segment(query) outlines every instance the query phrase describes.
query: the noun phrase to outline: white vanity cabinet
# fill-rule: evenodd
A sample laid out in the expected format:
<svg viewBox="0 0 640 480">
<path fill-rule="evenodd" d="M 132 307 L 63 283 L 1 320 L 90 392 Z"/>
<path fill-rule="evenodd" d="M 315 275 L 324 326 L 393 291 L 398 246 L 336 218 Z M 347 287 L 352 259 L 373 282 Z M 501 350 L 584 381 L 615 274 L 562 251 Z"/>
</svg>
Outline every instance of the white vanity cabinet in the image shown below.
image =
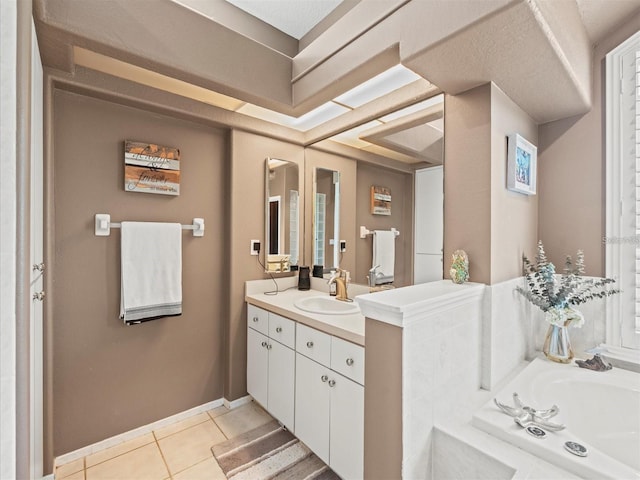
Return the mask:
<svg viewBox="0 0 640 480">
<path fill-rule="evenodd" d="M 285 425 L 289 430 L 294 431 L 295 357 L 295 322 L 252 305 L 248 305 L 247 358 L 247 392 L 270 413 Z"/>
<path fill-rule="evenodd" d="M 364 439 L 364 351 L 362 347 L 302 325 L 298 325 L 296 347 L 296 379 L 295 412 L 296 436 L 307 445 L 341 477 L 347 479 L 363 479 Z"/>
</svg>

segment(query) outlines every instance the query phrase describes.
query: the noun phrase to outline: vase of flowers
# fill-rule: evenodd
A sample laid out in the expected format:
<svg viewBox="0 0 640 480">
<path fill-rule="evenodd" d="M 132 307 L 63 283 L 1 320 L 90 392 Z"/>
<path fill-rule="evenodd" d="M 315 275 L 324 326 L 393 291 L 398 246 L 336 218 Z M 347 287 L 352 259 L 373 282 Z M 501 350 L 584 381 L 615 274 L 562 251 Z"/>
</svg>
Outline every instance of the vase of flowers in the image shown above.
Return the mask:
<svg viewBox="0 0 640 480">
<path fill-rule="evenodd" d="M 604 298 L 620 291 L 608 286 L 616 281 L 608 278 L 584 278 L 584 253 L 578 249 L 575 264 L 571 256 L 567 255 L 565 262 L 564 274 L 556 274 L 554 263 L 548 262 L 542 242 L 538 242 L 537 253 L 534 264 L 527 257 L 523 256 L 526 284 L 527 288 L 519 287 L 515 289 L 534 305 L 542 310 L 549 325 L 542 352 L 551 360 L 562 363 L 569 363 L 573 358 L 574 354 L 571 348 L 568 327 L 581 327 L 584 323 L 583 314 L 573 307 L 597 298 Z"/>
</svg>

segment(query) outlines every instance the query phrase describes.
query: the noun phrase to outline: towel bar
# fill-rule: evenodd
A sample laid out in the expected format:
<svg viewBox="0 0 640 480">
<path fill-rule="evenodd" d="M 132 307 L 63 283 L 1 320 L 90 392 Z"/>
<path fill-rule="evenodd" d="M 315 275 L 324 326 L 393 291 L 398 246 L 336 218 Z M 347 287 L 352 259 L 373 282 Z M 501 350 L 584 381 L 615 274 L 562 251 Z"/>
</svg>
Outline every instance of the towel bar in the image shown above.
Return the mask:
<svg viewBox="0 0 640 480">
<path fill-rule="evenodd" d="M 369 230 L 364 226 L 360 226 L 360 238 L 364 239 L 367 235 L 371 235 L 374 234 L 374 231 Z M 394 233 L 396 237 L 400 235 L 400 232 L 395 228 L 391 228 L 390 230 Z"/>
<path fill-rule="evenodd" d="M 111 222 L 109 214 L 95 214 L 95 236 L 110 236 L 110 228 L 121 228 L 121 223 L 115 222 Z M 194 218 L 192 225 L 181 225 L 182 230 L 193 230 L 193 237 L 200 237 L 204 236 L 205 225 L 203 218 Z"/>
</svg>

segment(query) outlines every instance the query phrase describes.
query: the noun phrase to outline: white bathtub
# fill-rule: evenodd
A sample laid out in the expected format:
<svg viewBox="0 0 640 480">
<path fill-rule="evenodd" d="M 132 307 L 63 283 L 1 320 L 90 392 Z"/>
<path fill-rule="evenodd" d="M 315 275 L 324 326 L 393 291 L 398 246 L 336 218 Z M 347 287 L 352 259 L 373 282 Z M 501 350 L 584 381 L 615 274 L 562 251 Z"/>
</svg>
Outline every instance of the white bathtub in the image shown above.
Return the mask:
<svg viewBox="0 0 640 480">
<path fill-rule="evenodd" d="M 542 410 L 557 404 L 561 412 L 551 421 L 565 424 L 567 429 L 557 432 L 547 432 L 546 438 L 538 439 L 530 435 L 507 415 L 501 412 L 491 400 L 474 414 L 473 425 L 507 442 L 517 446 L 547 461 L 587 479 L 640 479 L 640 374 L 616 368 L 607 372 L 596 372 L 579 368 L 574 364 L 558 364 L 538 357 L 494 397 L 503 403 L 512 406 L 512 393 L 517 392 L 524 404 Z M 566 441 L 578 442 L 588 448 L 588 457 L 578 457 L 565 450 L 564 445 Z"/>
</svg>

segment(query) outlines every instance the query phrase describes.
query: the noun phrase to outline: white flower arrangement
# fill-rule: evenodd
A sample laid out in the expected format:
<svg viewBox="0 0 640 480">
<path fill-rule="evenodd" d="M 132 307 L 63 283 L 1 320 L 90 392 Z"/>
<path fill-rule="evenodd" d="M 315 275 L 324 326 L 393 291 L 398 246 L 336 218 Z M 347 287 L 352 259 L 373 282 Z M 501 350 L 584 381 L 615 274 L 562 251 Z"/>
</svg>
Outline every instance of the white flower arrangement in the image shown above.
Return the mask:
<svg viewBox="0 0 640 480">
<path fill-rule="evenodd" d="M 608 285 L 616 281 L 608 278 L 584 278 L 584 253 L 578 249 L 575 265 L 570 255 L 566 257 L 564 273 L 560 275 L 556 274 L 554 265 L 547 259 L 541 240 L 538 244 L 538 252 L 536 256 L 536 263 L 534 264 L 524 255 L 523 259 L 525 274 L 525 278 L 528 289 L 519 287 L 515 289 L 534 305 L 541 309 L 545 314 L 545 320 L 553 325 L 581 327 L 584 323 L 584 315 L 572 307 L 597 298 L 602 298 L 621 292 L 617 289 L 608 288 Z"/>
</svg>

